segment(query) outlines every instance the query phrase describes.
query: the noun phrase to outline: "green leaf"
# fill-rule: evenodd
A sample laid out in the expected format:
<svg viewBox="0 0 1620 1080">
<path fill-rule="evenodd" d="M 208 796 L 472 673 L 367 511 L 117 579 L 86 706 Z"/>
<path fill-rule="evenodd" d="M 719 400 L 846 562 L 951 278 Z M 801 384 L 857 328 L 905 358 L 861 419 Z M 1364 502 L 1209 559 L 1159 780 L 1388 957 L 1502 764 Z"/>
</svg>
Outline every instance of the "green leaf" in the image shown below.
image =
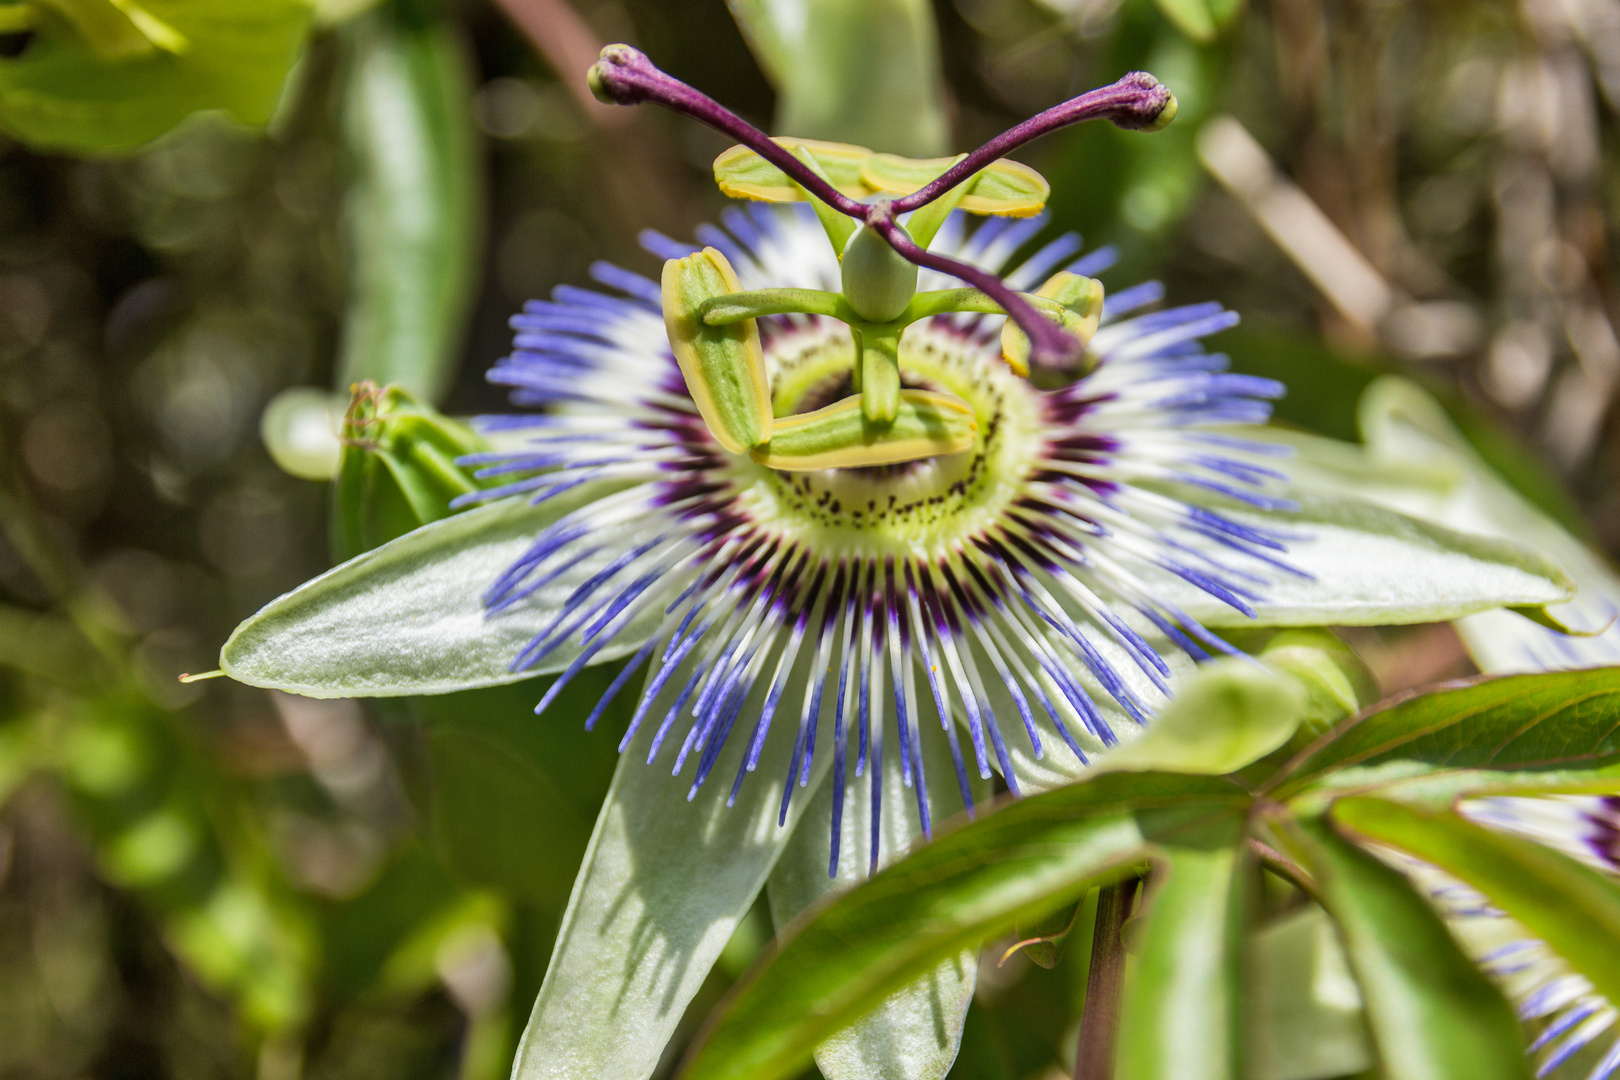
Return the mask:
<svg viewBox="0 0 1620 1080">
<path fill-rule="evenodd" d="M 1380 799 L 1367 797 L 1342 799 L 1333 806 L 1332 819 L 1364 836 L 1395 847 L 1445 870 L 1475 888 L 1556 952 L 1610 1001 L 1620 1001 L 1620 883 L 1543 844 L 1486 829 L 1453 812 L 1428 812 Z"/>
<path fill-rule="evenodd" d="M 1297 729 L 1306 706 L 1306 695 L 1297 680 L 1272 674 L 1246 658 L 1230 658 L 1205 665 L 1178 687 L 1175 695 L 1137 738 L 1103 754 L 1093 767 L 1102 771 L 1139 771 L 1158 770 L 1205 775 L 1219 775 L 1235 771 L 1284 745 Z"/>
<path fill-rule="evenodd" d="M 245 125 L 267 124 L 280 98 L 288 74 L 300 51 L 313 11 L 307 0 L 146 0 L 114 6 L 106 0 L 56 0 L 41 12 L 34 38 L 20 56 L 0 60 L 0 128 L 36 148 L 86 154 L 106 154 L 130 150 L 169 130 L 193 112 L 218 108 Z"/>
<path fill-rule="evenodd" d="M 945 153 L 949 138 L 936 28 L 928 0 L 820 0 L 808 5 L 791 0 L 727 0 L 731 10 L 777 94 L 776 131 L 796 136 L 863 143 L 880 150 L 921 157 Z"/>
<path fill-rule="evenodd" d="M 1268 432 L 1265 436 L 1289 443 L 1296 453 L 1289 470 L 1300 485 L 1354 494 L 1402 512 L 1474 534 L 1511 539 L 1545 553 L 1567 571 L 1579 590 L 1573 600 L 1553 606 L 1544 613 L 1491 611 L 1465 617 L 1456 626 L 1481 669 L 1494 673 L 1604 664 L 1620 660 L 1620 630 L 1585 638 L 1567 638 L 1528 623 L 1521 614 L 1588 633 L 1606 629 L 1620 600 L 1620 580 L 1604 560 L 1499 476 L 1457 429 L 1439 402 L 1409 380 L 1387 377 L 1374 381 L 1362 397 L 1359 418 L 1367 449 L 1295 433 Z"/>
<path fill-rule="evenodd" d="M 817 912 L 784 940 L 777 955 L 738 985 L 730 1005 L 690 1054 L 687 1080 L 768 1080 L 795 1075 L 826 1036 L 870 1011 L 890 993 L 964 950 L 1079 899 L 1090 887 L 1129 873 L 1152 855 L 1145 835 L 1237 812 L 1248 800 L 1242 789 L 1225 780 L 1164 774 L 1113 774 L 1020 801 L 937 839 Z"/>
<path fill-rule="evenodd" d="M 397 383 L 428 402 L 440 399 L 453 379 L 478 272 L 481 243 L 481 155 L 472 137 L 471 76 L 465 48 L 450 22 L 415 25 L 382 14 L 355 21 L 344 103 L 344 133 L 355 172 L 347 197 L 351 290 L 336 381 L 340 390 L 367 379 L 383 385 Z"/>
<path fill-rule="evenodd" d="M 1326 811 L 1335 799 L 1349 793 L 1369 793 L 1385 800 L 1429 811 L 1442 811 L 1456 806 L 1461 800 L 1501 796 L 1568 795 L 1620 795 L 1620 769 L 1536 771 L 1511 771 L 1432 769 L 1417 763 L 1396 761 L 1384 766 L 1367 769 L 1353 768 L 1338 771 L 1316 783 L 1290 803 L 1297 814 L 1311 817 Z"/>
<path fill-rule="evenodd" d="M 1246 991 L 1255 1022 L 1244 1053 L 1256 1080 L 1315 1080 L 1359 1074 L 1373 1067 L 1374 1060 L 1365 1025 L 1362 999 L 1334 926 L 1321 907 L 1311 903 L 1262 927 L 1252 938 Z"/>
<path fill-rule="evenodd" d="M 1568 598 L 1573 586 L 1560 567 L 1539 552 L 1518 543 L 1456 532 L 1353 499 L 1295 492 L 1299 510 L 1262 512 L 1233 505 L 1220 505 L 1221 514 L 1247 527 L 1289 532 L 1285 562 L 1310 576 L 1275 573 L 1255 606 L 1255 620 L 1166 571 L 1142 573 L 1152 594 L 1165 597 L 1210 627 L 1254 626 L 1375 625 L 1436 621 L 1504 606 L 1553 604 Z M 1176 494 L 1201 504 L 1211 501 L 1182 490 Z"/>
<path fill-rule="evenodd" d="M 685 777 L 670 777 L 666 763 L 645 764 L 650 723 L 621 759 L 572 894 L 545 979 L 518 1051 L 512 1080 L 643 1080 L 653 1072 L 685 1009 L 758 894 L 809 802 L 802 791 L 790 806 L 785 827 L 777 824 L 793 739 L 767 739 L 756 775 L 748 776 L 728 808 L 726 795 L 750 740 L 729 738 L 707 785 L 689 802 L 691 765 Z M 820 785 L 831 759 L 830 732 L 809 782 Z M 798 700 L 791 684 L 783 700 Z"/>
<path fill-rule="evenodd" d="M 1157 5 L 1166 18 L 1188 37 L 1202 45 L 1212 41 L 1220 29 L 1229 23 L 1241 6 L 1241 0 L 1156 0 Z"/>
<path fill-rule="evenodd" d="M 1401 700 L 1343 725 L 1293 769 L 1278 794 L 1285 796 L 1313 778 L 1354 766 L 1377 766 L 1395 762 L 1418 762 L 1447 769 L 1542 770 L 1565 768 L 1595 769 L 1620 761 L 1620 667 L 1587 671 L 1482 678 Z"/>
<path fill-rule="evenodd" d="M 1438 402 L 1408 381 L 1386 377 L 1374 383 L 1362 398 L 1359 419 L 1374 462 L 1411 461 L 1456 477 L 1444 496 L 1411 510 L 1484 535 L 1506 536 L 1538 548 L 1564 567 L 1581 590 L 1571 602 L 1548 609 L 1545 621 L 1589 632 L 1608 630 L 1620 600 L 1620 579 L 1605 560 L 1518 493 L 1492 470 L 1451 422 Z M 1456 627 L 1481 669 L 1491 672 L 1524 671 L 1614 663 L 1620 659 L 1620 630 L 1584 640 L 1553 635 L 1504 611 L 1463 620 Z"/>
<path fill-rule="evenodd" d="M 1244 878 L 1237 848 L 1223 846 L 1207 849 L 1171 846 L 1156 871 L 1136 966 L 1127 983 L 1119 1031 L 1118 1074 L 1121 1080 L 1234 1080 L 1239 1076 L 1238 983 L 1245 923 Z"/>
<path fill-rule="evenodd" d="M 532 671 L 514 672 L 507 667 L 518 651 L 553 619 L 576 587 L 611 561 L 611 553 L 587 557 L 510 611 L 486 617 L 481 595 L 533 541 L 539 531 L 603 491 L 589 486 L 533 506 L 524 498 L 508 499 L 433 523 L 350 560 L 269 603 L 235 630 L 221 651 L 221 668 L 236 680 L 313 697 L 373 697 L 439 693 L 509 682 L 563 669 L 578 653 L 578 646 L 566 643 Z M 634 650 L 657 625 L 662 609 L 644 611 L 597 657 L 604 662 Z"/>
<path fill-rule="evenodd" d="M 871 1014 L 831 1036 L 815 1049 L 815 1062 L 826 1080 L 935 1080 L 948 1073 L 957 1055 L 967 1009 L 974 993 L 979 953 L 974 947 L 944 961 L 931 972 L 890 995 Z M 780 929 L 816 902 L 856 886 L 868 878 L 872 801 L 867 783 L 856 781 L 844 795 L 838 876 L 829 878 L 831 813 L 837 794 L 830 783 L 822 784 L 766 886 L 773 920 Z M 923 838 L 915 790 L 905 783 L 898 753 L 884 754 L 879 866 L 890 865 Z M 935 828 L 963 808 L 955 785 L 949 781 L 954 769 L 945 739 L 925 737 L 920 741 L 924 772 L 929 779 L 928 803 Z M 983 803 L 990 795 L 990 783 L 970 774 L 974 799 Z"/>
<path fill-rule="evenodd" d="M 1365 1001 L 1367 1017 L 1384 1076 L 1432 1080 L 1527 1080 L 1530 1074 L 1516 1019 L 1508 1003 L 1462 952 L 1429 903 L 1415 892 L 1404 876 L 1319 823 L 1303 823 L 1292 837 L 1293 854 L 1309 869 L 1321 889 L 1325 906 L 1337 923 Z"/>
</svg>

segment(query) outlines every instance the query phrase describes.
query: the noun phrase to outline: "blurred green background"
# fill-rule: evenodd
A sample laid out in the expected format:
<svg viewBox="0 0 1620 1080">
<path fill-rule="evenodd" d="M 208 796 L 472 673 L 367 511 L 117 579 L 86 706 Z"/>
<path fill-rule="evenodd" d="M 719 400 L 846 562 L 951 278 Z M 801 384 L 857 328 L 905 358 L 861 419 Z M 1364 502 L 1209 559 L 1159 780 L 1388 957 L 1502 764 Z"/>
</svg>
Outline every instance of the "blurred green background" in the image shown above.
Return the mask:
<svg viewBox="0 0 1620 1080">
<path fill-rule="evenodd" d="M 1172 302 L 1218 300 L 1243 313 L 1244 326 L 1215 340 L 1240 367 L 1288 382 L 1283 421 L 1353 439 L 1355 396 L 1376 373 L 1400 369 L 1439 390 L 1483 451 L 1531 497 L 1611 551 L 1620 545 L 1620 442 L 1610 418 L 1620 359 L 1610 261 L 1620 190 L 1620 0 L 951 0 L 809 0 L 811 28 L 795 37 L 766 0 L 395 0 L 347 2 L 292 16 L 279 66 L 267 61 L 254 107 L 181 88 L 147 112 L 53 127 L 18 104 L 48 78 L 81 87 L 55 16 L 0 6 L 0 193 L 0 1078 L 504 1077 L 615 759 L 613 736 L 579 731 L 580 705 L 532 717 L 535 684 L 382 707 L 291 698 L 218 681 L 181 684 L 179 674 L 212 669 L 219 642 L 257 606 L 332 565 L 327 484 L 284 472 L 265 445 L 297 443 L 276 420 L 359 378 L 398 379 L 454 416 L 503 408 L 482 372 L 509 347 L 508 315 L 604 259 L 655 275 L 635 236 L 649 226 L 682 237 L 723 207 L 707 172 L 723 138 L 658 110 L 614 110 L 589 100 L 582 75 L 601 43 L 625 41 L 758 124 L 921 155 L 965 150 L 1031 113 L 1139 67 L 1173 86 L 1182 107 L 1173 127 L 1150 139 L 1097 124 L 1048 138 L 1022 155 L 1053 182 L 1052 226 L 1119 249 L 1108 289 L 1158 277 Z M 1019 957 L 984 973 L 954 1076 L 1022 1080 L 1060 1069 L 1084 956 L 1045 972 Z M 1449 628 L 1419 627 L 1361 641 L 1388 691 L 1470 670 Z M 687 1034 L 762 945 L 769 922 L 756 912 L 690 1010 Z M 568 693 L 593 702 L 612 672 L 580 677 Z M 136 100 L 109 81 L 114 106 Z"/>
</svg>

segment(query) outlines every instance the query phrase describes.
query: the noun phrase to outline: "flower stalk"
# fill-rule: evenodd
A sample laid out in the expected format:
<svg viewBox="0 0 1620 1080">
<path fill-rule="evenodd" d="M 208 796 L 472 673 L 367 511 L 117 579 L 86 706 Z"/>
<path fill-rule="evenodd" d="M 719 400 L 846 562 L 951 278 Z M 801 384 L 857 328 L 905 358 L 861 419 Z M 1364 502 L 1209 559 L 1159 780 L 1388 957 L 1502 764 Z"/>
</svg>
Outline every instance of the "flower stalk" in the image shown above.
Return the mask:
<svg viewBox="0 0 1620 1080">
<path fill-rule="evenodd" d="M 1123 928 L 1130 915 L 1140 879 L 1132 877 L 1100 888 L 1076 1059 L 1075 1080 L 1113 1080 L 1124 966 Z"/>
</svg>

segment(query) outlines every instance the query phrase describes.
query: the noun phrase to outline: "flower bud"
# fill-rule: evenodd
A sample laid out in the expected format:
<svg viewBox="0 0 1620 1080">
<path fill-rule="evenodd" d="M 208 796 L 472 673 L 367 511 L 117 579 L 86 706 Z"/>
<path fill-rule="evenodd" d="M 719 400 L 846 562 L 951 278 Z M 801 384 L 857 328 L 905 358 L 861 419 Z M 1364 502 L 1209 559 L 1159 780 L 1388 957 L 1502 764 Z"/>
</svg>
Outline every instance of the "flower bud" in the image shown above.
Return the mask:
<svg viewBox="0 0 1620 1080">
<path fill-rule="evenodd" d="M 356 384 L 342 427 L 342 458 L 334 481 L 331 541 L 334 557 L 345 560 L 449 514 L 451 500 L 480 488 L 470 471 L 456 464 L 459 457 L 489 449 L 487 443 L 466 425 L 442 415 L 398 386 L 379 387 L 369 381 Z"/>
</svg>

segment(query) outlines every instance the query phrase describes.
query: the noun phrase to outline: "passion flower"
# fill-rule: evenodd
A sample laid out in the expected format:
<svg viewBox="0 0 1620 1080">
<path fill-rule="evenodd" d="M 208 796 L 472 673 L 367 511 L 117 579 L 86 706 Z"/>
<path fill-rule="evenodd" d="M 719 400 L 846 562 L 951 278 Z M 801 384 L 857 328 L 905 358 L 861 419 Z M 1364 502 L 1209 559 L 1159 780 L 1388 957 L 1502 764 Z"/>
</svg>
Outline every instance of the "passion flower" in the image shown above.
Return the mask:
<svg viewBox="0 0 1620 1080">
<path fill-rule="evenodd" d="M 646 761 L 665 759 L 696 796 L 731 738 L 748 744 L 729 789 L 734 798 L 776 726 L 795 742 L 778 820 L 785 821 L 794 787 L 809 785 L 821 725 L 832 726 L 834 871 L 847 770 L 871 774 L 871 864 L 877 864 L 883 755 L 895 754 L 929 832 L 928 784 L 953 782 L 971 811 L 970 770 L 1019 790 L 1014 744 L 1036 760 L 1057 752 L 1076 765 L 1117 740 L 1116 727 L 1146 722 L 1168 691 L 1172 667 L 1231 649 L 1158 586 L 1171 577 L 1246 616 L 1277 574 L 1309 577 L 1286 562 L 1286 532 L 1239 522 L 1215 502 L 1273 511 L 1293 505 L 1267 490 L 1284 477 L 1268 461 L 1278 450 L 1221 429 L 1265 422 L 1279 383 L 1231 373 L 1199 340 L 1238 321 L 1215 303 L 1140 313 L 1161 297 L 1157 285 L 1123 291 L 1106 303 L 1095 275 L 1112 260 L 1066 234 L 1020 262 L 1012 258 L 1042 227 L 1045 184 L 1027 168 L 993 168 L 1006 137 L 954 163 L 888 159 L 857 147 L 769 140 L 621 46 L 608 49 L 592 81 L 611 100 L 661 100 L 749 140 L 716 163 L 722 188 L 767 201 L 817 200 L 823 225 L 806 205 L 727 210 L 726 229 L 699 228 L 700 249 L 649 233 L 645 246 L 666 260 L 663 284 L 599 263 L 593 275 L 616 295 L 566 288 L 515 317 L 516 350 L 489 373 L 532 412 L 484 419 L 486 431 L 525 431 L 523 447 L 464 459 L 483 479 L 518 478 L 464 498 L 463 503 L 524 493 L 539 501 L 594 483 L 601 494 L 547 526 L 484 596 L 494 620 L 584 561 L 603 563 L 510 661 L 513 672 L 534 670 L 565 645 L 573 658 L 539 703 L 541 712 L 630 626 L 645 637 L 586 725 L 645 667 L 647 674 L 621 749 L 648 730 Z M 1103 114 L 1149 127 L 1174 101 L 1150 76 L 1131 76 L 1088 108 L 1058 107 L 1065 122 Z M 929 777 L 922 767 L 924 728 L 948 742 L 955 777 Z M 946 196 L 995 215 L 974 229 L 928 200 Z M 890 202 L 882 185 L 914 188 Z M 861 221 L 849 230 L 829 210 Z"/>
</svg>

